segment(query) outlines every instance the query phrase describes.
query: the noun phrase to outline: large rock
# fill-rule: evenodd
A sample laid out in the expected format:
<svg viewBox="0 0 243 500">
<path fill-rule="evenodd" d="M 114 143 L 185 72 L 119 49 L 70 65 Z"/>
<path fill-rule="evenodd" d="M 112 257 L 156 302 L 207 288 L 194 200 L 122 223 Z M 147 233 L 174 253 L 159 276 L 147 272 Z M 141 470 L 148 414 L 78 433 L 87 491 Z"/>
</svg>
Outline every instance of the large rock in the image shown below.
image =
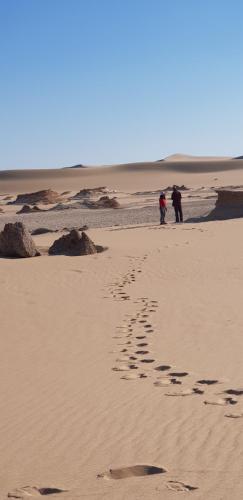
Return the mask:
<svg viewBox="0 0 243 500">
<path fill-rule="evenodd" d="M 216 202 L 216 207 L 221 207 L 219 206 L 228 207 L 243 207 L 243 190 L 219 189 L 215 191 L 218 193 L 218 198 Z"/>
<path fill-rule="evenodd" d="M 8 203 L 11 204 L 15 204 L 22 205 L 26 204 L 33 205 L 40 203 L 41 204 L 51 204 L 58 203 L 62 199 L 59 193 L 56 192 L 49 189 L 45 190 L 42 190 L 37 192 L 21 194 L 18 195 L 15 201 L 11 202 Z"/>
<path fill-rule="evenodd" d="M 85 232 L 80 233 L 77 229 L 73 229 L 70 233 L 59 238 L 58 240 L 54 241 L 53 245 L 49 249 L 49 255 L 64 255 L 77 256 L 84 255 L 93 254 L 97 253 L 97 249 L 95 245 Z"/>
<path fill-rule="evenodd" d="M 243 190 L 232 190 L 220 189 L 216 191 L 219 197 L 216 201 L 215 207 L 210 213 L 208 217 L 210 219 L 224 220 L 226 219 L 243 217 Z"/>
<path fill-rule="evenodd" d="M 15 223 L 9 223 L 5 225 L 4 230 L 0 234 L 0 255 L 6 257 L 23 257 L 21 258 L 34 257 L 40 255 L 30 234 L 22 223 L 17 222 Z"/>
</svg>

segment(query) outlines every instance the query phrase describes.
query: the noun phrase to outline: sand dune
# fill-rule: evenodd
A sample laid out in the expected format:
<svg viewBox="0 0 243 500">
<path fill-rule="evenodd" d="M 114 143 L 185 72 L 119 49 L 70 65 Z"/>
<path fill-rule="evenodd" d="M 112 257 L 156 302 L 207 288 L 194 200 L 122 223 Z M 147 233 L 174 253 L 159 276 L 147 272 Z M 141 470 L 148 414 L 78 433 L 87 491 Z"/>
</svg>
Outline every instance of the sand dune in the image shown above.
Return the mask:
<svg viewBox="0 0 243 500">
<path fill-rule="evenodd" d="M 160 161 L 171 162 L 197 162 L 197 161 L 201 162 L 205 162 L 222 161 L 229 160 L 233 159 L 231 157 L 211 156 L 198 156 L 188 155 L 177 153 L 178 154 L 174 154 L 167 157 Z"/>
<path fill-rule="evenodd" d="M 79 168 L 70 169 L 22 170 L 18 170 L 4 171 L 0 172 L 0 177 L 1 193 L 12 194 L 18 194 L 28 192 L 37 191 L 41 189 L 52 189 L 60 192 L 66 190 L 78 191 L 82 188 L 91 188 L 99 186 L 106 186 L 111 189 L 127 190 L 131 192 L 144 189 L 158 189 L 158 187 L 165 187 L 174 183 L 179 185 L 184 184 L 191 186 L 206 185 L 204 186 L 235 184 L 242 183 L 243 164 L 243 160 L 223 159 L 218 160 L 210 158 L 206 160 L 201 158 L 196 160 L 192 159 L 185 161 L 180 159 L 176 161 L 168 160 L 160 162 L 142 162 L 99 167 Z"/>
</svg>

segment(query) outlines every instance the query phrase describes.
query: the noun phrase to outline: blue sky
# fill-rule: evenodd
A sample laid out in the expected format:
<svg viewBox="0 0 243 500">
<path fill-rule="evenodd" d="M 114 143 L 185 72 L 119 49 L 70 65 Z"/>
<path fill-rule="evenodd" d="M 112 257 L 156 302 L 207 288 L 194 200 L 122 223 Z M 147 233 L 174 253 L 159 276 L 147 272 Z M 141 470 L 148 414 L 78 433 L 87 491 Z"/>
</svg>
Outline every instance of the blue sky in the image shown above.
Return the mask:
<svg viewBox="0 0 243 500">
<path fill-rule="evenodd" d="M 0 96 L 1 102 L 0 125 L 0 169 L 60 167 L 79 163 L 90 164 L 104 164 L 137 161 L 156 160 L 173 153 L 229 155 L 243 154 L 243 2 L 239 0 L 0 0 Z"/>
</svg>

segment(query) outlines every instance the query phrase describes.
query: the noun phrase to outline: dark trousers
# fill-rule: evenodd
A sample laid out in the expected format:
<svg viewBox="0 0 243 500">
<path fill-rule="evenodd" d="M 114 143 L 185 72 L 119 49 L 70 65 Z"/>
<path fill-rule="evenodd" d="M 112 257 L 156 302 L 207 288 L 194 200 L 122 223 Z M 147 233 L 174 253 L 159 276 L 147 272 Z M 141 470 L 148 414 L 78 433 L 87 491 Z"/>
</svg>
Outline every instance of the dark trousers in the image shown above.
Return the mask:
<svg viewBox="0 0 243 500">
<path fill-rule="evenodd" d="M 174 205 L 175 216 L 176 218 L 176 222 L 183 222 L 183 215 L 182 208 L 181 204 L 179 205 Z"/>
<path fill-rule="evenodd" d="M 162 224 L 166 223 L 165 222 L 166 208 L 164 207 L 160 207 L 160 223 Z"/>
</svg>

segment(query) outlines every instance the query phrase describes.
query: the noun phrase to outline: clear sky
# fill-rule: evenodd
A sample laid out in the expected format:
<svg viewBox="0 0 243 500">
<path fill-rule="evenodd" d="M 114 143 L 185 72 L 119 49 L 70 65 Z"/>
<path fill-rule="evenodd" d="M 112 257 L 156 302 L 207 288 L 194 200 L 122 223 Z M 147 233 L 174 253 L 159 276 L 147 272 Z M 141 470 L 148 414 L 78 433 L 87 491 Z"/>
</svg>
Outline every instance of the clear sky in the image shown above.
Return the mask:
<svg viewBox="0 0 243 500">
<path fill-rule="evenodd" d="M 229 155 L 243 154 L 243 0 L 0 0 L 0 169 L 29 168 L 47 168 L 78 164 L 103 164 L 138 161 L 156 160 L 173 153 Z"/>
</svg>

